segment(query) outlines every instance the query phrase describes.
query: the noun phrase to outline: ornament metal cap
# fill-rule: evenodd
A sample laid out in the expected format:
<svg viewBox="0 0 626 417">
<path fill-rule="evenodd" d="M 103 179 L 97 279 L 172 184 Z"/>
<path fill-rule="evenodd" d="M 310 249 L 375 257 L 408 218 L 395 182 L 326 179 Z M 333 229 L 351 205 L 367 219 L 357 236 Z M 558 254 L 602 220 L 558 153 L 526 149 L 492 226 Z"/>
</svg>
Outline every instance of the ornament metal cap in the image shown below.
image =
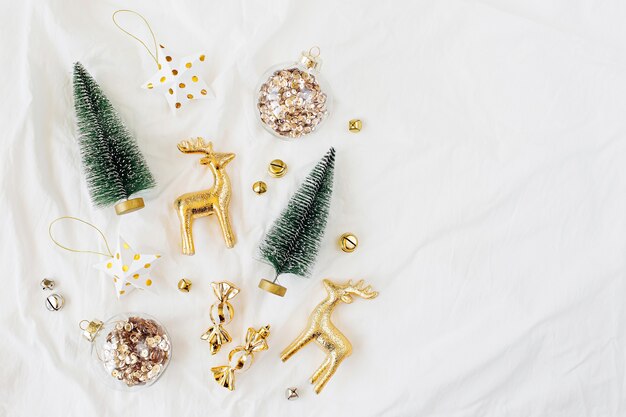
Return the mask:
<svg viewBox="0 0 626 417">
<path fill-rule="evenodd" d="M 322 65 L 322 61 L 320 57 L 320 47 L 315 46 L 310 48 L 308 52 L 302 52 L 300 58 L 300 63 L 306 68 L 310 70 L 319 71 Z"/>
<path fill-rule="evenodd" d="M 261 279 L 259 282 L 258 287 L 268 292 L 278 296 L 282 297 L 286 294 L 287 288 L 275 283 L 265 279 Z"/>
<path fill-rule="evenodd" d="M 115 210 L 117 215 L 121 215 L 130 213 L 141 209 L 145 207 L 144 200 L 140 197 L 135 198 L 123 201 L 115 205 Z"/>
<path fill-rule="evenodd" d="M 91 320 L 93 321 L 83 320 L 79 324 L 79 328 L 83 331 L 83 335 L 88 341 L 93 342 L 93 341 L 103 325 L 102 321 L 95 319 Z"/>
</svg>

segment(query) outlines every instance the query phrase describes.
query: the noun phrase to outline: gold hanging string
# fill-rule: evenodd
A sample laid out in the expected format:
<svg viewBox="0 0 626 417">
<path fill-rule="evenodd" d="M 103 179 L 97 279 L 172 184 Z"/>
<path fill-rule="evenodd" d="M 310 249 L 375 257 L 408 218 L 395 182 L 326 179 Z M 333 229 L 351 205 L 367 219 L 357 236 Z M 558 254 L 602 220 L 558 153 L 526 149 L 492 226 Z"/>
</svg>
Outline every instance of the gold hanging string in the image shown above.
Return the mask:
<svg viewBox="0 0 626 417">
<path fill-rule="evenodd" d="M 103 232 L 94 225 L 84 220 L 75 217 L 69 216 L 62 216 L 52 221 L 49 226 L 49 235 L 51 239 L 55 244 L 63 249 L 73 252 L 82 253 L 88 253 L 101 255 L 110 257 L 114 257 L 113 256 L 106 238 Z M 74 220 L 85 224 L 95 229 L 100 235 L 104 241 L 109 254 L 100 252 L 87 250 L 81 250 L 68 247 L 62 244 L 57 240 L 53 237 L 52 228 L 55 223 L 61 220 Z"/>
<path fill-rule="evenodd" d="M 157 65 L 158 69 L 162 68 L 161 67 L 158 57 L 158 49 L 155 35 L 150 25 L 146 19 L 139 13 L 132 10 L 125 9 L 121 9 L 115 11 L 112 16 L 112 19 L 115 25 L 122 31 L 139 42 L 143 46 L 153 59 Z M 134 14 L 141 18 L 144 22 L 149 30 L 153 40 L 154 48 L 154 53 L 150 50 L 146 43 L 136 36 L 125 29 L 117 22 L 116 17 L 117 13 L 127 12 Z"/>
</svg>

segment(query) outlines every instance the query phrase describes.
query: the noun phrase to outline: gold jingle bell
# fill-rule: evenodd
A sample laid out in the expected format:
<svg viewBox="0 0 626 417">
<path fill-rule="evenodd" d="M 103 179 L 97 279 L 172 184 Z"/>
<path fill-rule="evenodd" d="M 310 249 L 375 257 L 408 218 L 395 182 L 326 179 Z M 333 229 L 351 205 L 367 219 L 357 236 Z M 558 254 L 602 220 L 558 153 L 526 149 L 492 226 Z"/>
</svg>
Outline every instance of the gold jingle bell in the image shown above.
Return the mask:
<svg viewBox="0 0 626 417">
<path fill-rule="evenodd" d="M 274 282 L 265 279 L 261 279 L 259 282 L 258 287 L 263 290 L 278 296 L 282 297 L 286 294 L 287 288 L 280 285 Z"/>
<path fill-rule="evenodd" d="M 254 183 L 252 187 L 253 191 L 257 194 L 260 195 L 266 192 L 267 190 L 267 186 L 265 182 L 261 181 L 258 181 Z"/>
<path fill-rule="evenodd" d="M 286 389 L 285 395 L 287 400 L 294 400 L 299 398 L 299 395 L 297 391 L 297 387 L 290 387 Z"/>
<path fill-rule="evenodd" d="M 40 284 L 43 290 L 50 290 L 54 289 L 55 285 L 55 284 L 54 280 L 46 278 L 44 278 L 41 282 Z"/>
<path fill-rule="evenodd" d="M 271 176 L 275 178 L 280 178 L 284 176 L 286 174 L 287 170 L 287 164 L 283 161 L 279 159 L 276 159 L 271 161 L 268 167 L 268 171 Z"/>
<path fill-rule="evenodd" d="M 340 244 L 341 250 L 347 253 L 350 253 L 355 251 L 358 245 L 358 238 L 354 234 L 350 233 L 344 233 L 340 238 L 339 242 Z"/>
<path fill-rule="evenodd" d="M 178 283 L 178 287 L 179 291 L 184 292 L 189 292 L 191 288 L 192 284 L 192 283 L 189 279 L 185 278 L 182 278 Z"/>
<path fill-rule="evenodd" d="M 46 308 L 50 311 L 57 311 L 61 309 L 63 307 L 64 303 L 64 298 L 60 295 L 55 293 L 50 295 L 46 298 Z"/>
<path fill-rule="evenodd" d="M 145 207 L 144 201 L 142 197 L 138 197 L 132 199 L 126 200 L 116 204 L 114 207 L 117 215 L 121 215 L 130 213 L 141 209 Z"/>
<path fill-rule="evenodd" d="M 353 119 L 349 121 L 348 126 L 350 132 L 356 133 L 361 131 L 362 127 L 362 121 L 358 119 Z"/>
</svg>

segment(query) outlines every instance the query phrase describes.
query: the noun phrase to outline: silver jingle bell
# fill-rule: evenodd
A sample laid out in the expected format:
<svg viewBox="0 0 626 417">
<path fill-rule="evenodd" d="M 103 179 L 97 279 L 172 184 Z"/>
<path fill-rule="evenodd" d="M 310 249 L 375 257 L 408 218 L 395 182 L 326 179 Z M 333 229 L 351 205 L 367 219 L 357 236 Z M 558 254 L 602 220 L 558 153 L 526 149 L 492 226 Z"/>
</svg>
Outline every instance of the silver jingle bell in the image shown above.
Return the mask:
<svg viewBox="0 0 626 417">
<path fill-rule="evenodd" d="M 290 387 L 286 389 L 285 395 L 287 400 L 294 400 L 299 398 L 299 395 L 296 387 Z"/>
<path fill-rule="evenodd" d="M 61 309 L 63 307 L 64 303 L 64 298 L 60 295 L 55 293 L 50 295 L 46 298 L 46 308 L 50 311 L 57 311 Z"/>
<path fill-rule="evenodd" d="M 40 284 L 43 290 L 50 290 L 54 289 L 55 285 L 55 284 L 54 280 L 48 278 L 44 278 L 41 282 Z"/>
</svg>

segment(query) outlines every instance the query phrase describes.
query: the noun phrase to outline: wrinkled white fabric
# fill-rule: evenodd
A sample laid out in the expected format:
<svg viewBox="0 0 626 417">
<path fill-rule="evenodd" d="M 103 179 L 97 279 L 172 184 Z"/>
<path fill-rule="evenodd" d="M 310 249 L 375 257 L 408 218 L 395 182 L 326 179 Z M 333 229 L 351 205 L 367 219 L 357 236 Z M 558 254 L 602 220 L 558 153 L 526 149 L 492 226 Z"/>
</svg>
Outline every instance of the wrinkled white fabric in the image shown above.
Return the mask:
<svg viewBox="0 0 626 417">
<path fill-rule="evenodd" d="M 0 296 L 0 416 L 340 416 L 624 416 L 626 225 L 626 6 L 623 1 L 514 0 L 334 1 L 149 1 L 7 0 L 0 2 L 0 44 L 2 153 L 0 210 L 2 281 Z M 71 89 L 71 69 L 79 60 L 99 82 L 137 140 L 158 182 L 141 211 L 118 218 L 112 208 L 93 209 L 81 170 Z M 256 289 L 259 278 L 271 277 L 271 268 L 255 260 L 255 250 L 264 232 L 310 169 L 331 145 L 337 149 L 334 195 L 328 227 L 312 279 L 287 278 L 282 281 L 289 289 L 284 300 Z M 168 370 L 154 386 L 136 393 L 112 392 L 89 371 L 89 347 L 77 328 L 80 319 L 107 318 L 124 311 L 142 311 L 157 317 L 172 334 L 173 357 Z M 314 44 L 322 47 L 323 69 L 335 100 L 330 118 L 317 134 L 293 143 L 277 140 L 264 131 L 254 116 L 254 90 L 267 67 L 290 60 Z M 120 232 L 137 251 L 164 254 L 154 273 L 154 293 L 136 291 L 119 301 L 109 280 L 91 266 L 102 258 L 61 251 L 47 238 L 48 223 L 61 215 L 74 215 L 100 226 L 113 243 Z M 117 8 L 133 8 L 146 16 L 160 41 L 182 56 L 204 50 L 207 59 L 201 75 L 215 92 L 215 99 L 194 102 L 173 116 L 162 96 L 139 87 L 156 69 L 147 52 L 112 25 L 111 15 Z M 310 311 L 325 295 L 321 278 L 363 278 L 381 293 L 378 299 L 339 306 L 333 318 L 355 347 L 319 397 L 306 381 L 323 360 L 323 352 L 311 344 L 283 365 L 278 354 L 304 327 Z M 239 243 L 227 250 L 214 217 L 195 222 L 196 256 L 184 257 L 180 251 L 178 222 L 171 203 L 179 194 L 210 187 L 210 174 L 192 157 L 176 151 L 177 141 L 198 136 L 213 140 L 215 150 L 238 154 L 227 168 L 233 186 L 232 221 Z M 211 381 L 209 367 L 225 364 L 228 351 L 243 339 L 247 327 L 271 324 L 270 350 L 258 354 L 250 370 L 237 376 L 237 390 L 229 393 Z M 210 281 L 227 279 L 243 289 L 233 301 L 236 319 L 226 327 L 235 340 L 213 358 L 200 336 L 209 324 Z M 40 279 L 53 277 L 67 304 L 59 313 L 46 311 Z M 67 224 L 58 236 L 78 245 L 103 249 L 92 230 Z M 338 251 L 336 238 L 346 230 L 357 234 L 361 244 L 352 255 Z M 266 165 L 275 158 L 286 160 L 290 170 L 282 180 L 269 178 Z M 175 283 L 184 276 L 194 281 L 190 294 L 178 293 Z M 364 120 L 361 134 L 348 133 L 346 122 L 354 117 Z M 257 179 L 268 182 L 268 193 L 258 197 L 250 188 Z M 283 395 L 288 386 L 298 386 L 302 398 L 288 402 Z M 138 20 L 121 19 L 140 32 Z"/>
</svg>

